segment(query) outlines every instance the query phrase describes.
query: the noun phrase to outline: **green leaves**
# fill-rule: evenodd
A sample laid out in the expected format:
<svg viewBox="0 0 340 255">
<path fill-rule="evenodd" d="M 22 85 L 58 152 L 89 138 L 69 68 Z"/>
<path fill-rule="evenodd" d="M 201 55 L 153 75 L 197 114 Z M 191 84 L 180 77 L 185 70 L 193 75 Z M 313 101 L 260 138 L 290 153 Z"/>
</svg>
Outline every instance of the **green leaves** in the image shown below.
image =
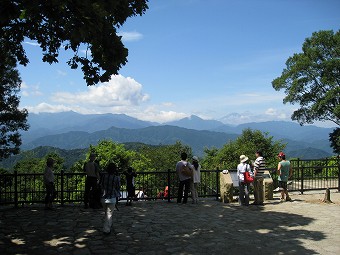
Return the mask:
<svg viewBox="0 0 340 255">
<path fill-rule="evenodd" d="M 255 160 L 255 154 L 256 150 L 261 150 L 263 153 L 267 163 L 267 167 L 276 167 L 277 163 L 277 153 L 281 151 L 286 147 L 279 141 L 273 141 L 273 137 L 269 135 L 258 130 L 244 129 L 242 133 L 235 141 L 231 141 L 225 144 L 220 150 L 214 149 L 205 151 L 206 157 L 202 164 L 204 169 L 212 169 L 216 168 L 223 169 L 235 169 L 239 163 L 239 158 L 241 154 L 247 155 L 250 159 Z"/>
<path fill-rule="evenodd" d="M 28 63 L 28 59 L 22 47 L 23 39 L 28 38 L 39 43 L 43 51 L 43 55 L 42 60 L 51 64 L 58 62 L 58 55 L 61 45 L 66 44 L 65 50 L 73 50 L 74 56 L 67 62 L 73 70 L 81 66 L 87 85 L 92 85 L 102 82 L 108 81 L 113 74 L 117 74 L 121 67 L 127 63 L 128 50 L 124 46 L 120 38 L 116 33 L 117 29 L 124 24 L 127 18 L 144 14 L 148 8 L 147 4 L 148 0 L 117 0 L 113 1 L 91 0 L 74 1 L 62 0 L 36 1 L 19 1 L 9 0 L 4 3 L 7 11 L 6 15 L 1 15 L 1 23 L 0 38 L 7 42 L 5 49 L 16 58 L 19 63 L 25 65 Z M 84 44 L 89 46 L 92 53 L 83 58 L 78 56 L 78 48 Z"/>
<path fill-rule="evenodd" d="M 20 90 L 21 79 L 17 70 L 15 57 L 7 51 L 0 51 L 0 126 L 0 161 L 5 158 L 8 158 L 10 155 L 19 153 L 19 148 L 21 144 L 21 136 L 18 130 L 28 130 L 27 119 L 28 113 L 26 109 L 19 110 L 19 98 L 17 94 Z M 0 48 L 4 45 L 0 37 Z"/>
<path fill-rule="evenodd" d="M 280 76 L 272 81 L 273 88 L 278 91 L 283 89 L 286 95 L 282 103 L 300 104 L 300 108 L 295 111 L 292 116 L 292 120 L 298 121 L 301 125 L 307 123 L 311 124 L 315 121 L 333 121 L 335 124 L 340 125 L 340 116 L 339 112 L 340 96 L 340 31 L 335 33 L 332 31 L 321 31 L 313 33 L 312 38 L 307 38 L 304 43 L 302 49 L 303 53 L 295 54 L 287 60 L 286 67 Z"/>
</svg>

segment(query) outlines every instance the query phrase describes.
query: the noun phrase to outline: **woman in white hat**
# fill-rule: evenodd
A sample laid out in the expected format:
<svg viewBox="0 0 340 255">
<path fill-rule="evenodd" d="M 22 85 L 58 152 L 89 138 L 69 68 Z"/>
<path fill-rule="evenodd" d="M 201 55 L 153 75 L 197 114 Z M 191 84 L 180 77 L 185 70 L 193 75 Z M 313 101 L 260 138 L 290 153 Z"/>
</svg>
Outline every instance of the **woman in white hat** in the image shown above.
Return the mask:
<svg viewBox="0 0 340 255">
<path fill-rule="evenodd" d="M 248 161 L 248 157 L 244 155 L 241 155 L 240 158 L 240 163 L 237 167 L 237 173 L 239 184 L 239 201 L 240 205 L 248 206 L 249 204 L 249 189 L 250 183 L 246 183 L 244 177 L 244 173 L 247 171 L 251 173 L 251 169 L 249 164 L 247 163 Z"/>
</svg>

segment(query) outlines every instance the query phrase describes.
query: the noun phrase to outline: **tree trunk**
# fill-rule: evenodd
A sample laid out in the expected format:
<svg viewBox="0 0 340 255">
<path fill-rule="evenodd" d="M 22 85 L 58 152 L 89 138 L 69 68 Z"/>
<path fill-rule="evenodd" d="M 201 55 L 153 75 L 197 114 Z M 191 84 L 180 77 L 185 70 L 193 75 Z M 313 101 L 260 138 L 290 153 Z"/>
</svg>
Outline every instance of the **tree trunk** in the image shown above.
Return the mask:
<svg viewBox="0 0 340 255">
<path fill-rule="evenodd" d="M 330 198 L 330 190 L 328 187 L 325 192 L 325 196 L 323 200 L 323 202 L 328 203 L 332 203 L 331 199 Z"/>
</svg>

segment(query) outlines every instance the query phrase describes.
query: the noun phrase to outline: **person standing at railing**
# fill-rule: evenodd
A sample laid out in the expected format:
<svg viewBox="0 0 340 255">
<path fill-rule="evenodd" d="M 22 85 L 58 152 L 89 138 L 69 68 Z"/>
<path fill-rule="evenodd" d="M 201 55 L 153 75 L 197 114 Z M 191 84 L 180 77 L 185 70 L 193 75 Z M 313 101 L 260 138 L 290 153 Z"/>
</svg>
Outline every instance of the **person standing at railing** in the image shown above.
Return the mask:
<svg viewBox="0 0 340 255">
<path fill-rule="evenodd" d="M 100 170 L 99 165 L 95 162 L 96 156 L 96 154 L 92 153 L 90 155 L 89 161 L 84 164 L 83 170 L 86 174 L 85 186 L 84 201 L 84 208 L 87 209 L 89 204 L 89 198 L 91 190 L 94 192 L 97 188 L 97 185 L 100 178 Z M 100 202 L 99 200 L 98 203 Z"/>
<path fill-rule="evenodd" d="M 284 200 L 289 201 L 291 201 L 291 199 L 288 193 L 287 184 L 289 178 L 291 178 L 292 174 L 292 168 L 290 162 L 291 161 L 286 160 L 286 155 L 282 152 L 281 151 L 278 155 L 278 157 L 280 161 L 278 164 L 278 168 L 277 170 L 278 176 L 279 186 L 281 193 L 281 197 L 280 201 L 283 202 Z"/>
<path fill-rule="evenodd" d="M 263 183 L 264 179 L 263 177 L 264 171 L 266 167 L 265 160 L 263 156 L 262 151 L 258 150 L 255 154 L 256 155 L 256 159 L 253 166 L 254 168 L 254 180 L 253 184 L 254 188 L 254 200 L 253 205 L 263 205 L 264 203 L 264 194 Z"/>
<path fill-rule="evenodd" d="M 179 185 L 178 192 L 177 203 L 182 203 L 182 197 L 183 199 L 183 204 L 185 204 L 187 203 L 188 195 L 190 187 L 191 176 L 185 174 L 183 170 L 188 166 L 192 170 L 191 166 L 187 160 L 187 154 L 184 152 L 182 152 L 181 155 L 181 160 L 177 162 L 176 167 L 176 171 L 179 177 L 180 182 Z M 184 191 L 184 197 L 183 194 L 183 189 Z"/>
<path fill-rule="evenodd" d="M 127 206 L 131 206 L 132 204 L 132 200 L 135 196 L 135 184 L 134 179 L 137 175 L 136 172 L 134 172 L 132 167 L 128 167 L 128 170 L 123 172 L 126 178 L 126 182 L 127 196 L 127 200 L 126 204 Z"/>
<path fill-rule="evenodd" d="M 54 183 L 54 174 L 53 169 L 54 161 L 51 157 L 47 158 L 46 165 L 43 178 L 46 190 L 45 203 L 45 210 L 52 210 L 54 209 L 52 205 L 53 202 L 56 196 L 56 193 Z"/>
<path fill-rule="evenodd" d="M 193 203 L 198 203 L 198 186 L 200 182 L 200 172 L 201 166 L 198 161 L 198 157 L 197 156 L 193 156 L 192 161 L 193 171 L 193 175 L 191 181 L 191 191 Z"/>
<path fill-rule="evenodd" d="M 237 169 L 237 174 L 239 185 L 239 204 L 241 205 L 248 206 L 249 204 L 249 193 L 250 183 L 247 183 L 246 184 L 244 175 L 246 171 L 251 172 L 251 168 L 249 164 L 248 163 L 249 158 L 247 156 L 243 155 L 241 155 L 240 158 L 240 164 L 238 164 Z"/>
<path fill-rule="evenodd" d="M 102 190 L 102 202 L 105 214 L 104 216 L 103 233 L 106 234 L 110 234 L 111 232 L 113 220 L 113 212 L 115 207 L 118 203 L 118 200 L 121 196 L 120 189 L 120 185 L 121 185 L 117 167 L 115 163 L 109 163 L 106 169 L 106 173 L 103 173 L 100 181 L 100 185 Z"/>
</svg>

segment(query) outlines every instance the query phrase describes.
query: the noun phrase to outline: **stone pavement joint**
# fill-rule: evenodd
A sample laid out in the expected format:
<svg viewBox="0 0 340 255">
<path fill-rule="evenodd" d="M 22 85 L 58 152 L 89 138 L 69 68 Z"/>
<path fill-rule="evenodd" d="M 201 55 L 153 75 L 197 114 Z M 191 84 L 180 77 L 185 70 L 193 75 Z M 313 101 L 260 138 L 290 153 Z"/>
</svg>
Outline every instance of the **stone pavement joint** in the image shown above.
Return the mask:
<svg viewBox="0 0 340 255">
<path fill-rule="evenodd" d="M 199 204 L 179 204 L 160 200 L 154 201 L 142 201 L 134 202 L 132 206 L 125 206 L 123 200 L 120 204 L 120 211 L 115 211 L 114 226 L 111 235 L 102 235 L 102 220 L 104 214 L 102 210 L 84 209 L 79 205 L 66 205 L 53 211 L 45 211 L 41 205 L 32 205 L 16 209 L 0 207 L 0 254 L 45 255 L 55 254 L 70 255 L 142 254 L 155 255 L 164 254 L 265 254 L 340 254 L 340 193 L 332 191 L 331 199 L 334 203 L 330 204 L 321 202 L 323 195 L 322 191 L 311 195 L 291 194 L 293 201 L 280 203 L 278 193 L 273 200 L 267 201 L 264 206 L 256 206 L 242 207 L 235 203 L 227 204 L 219 202 L 211 198 L 203 198 Z"/>
</svg>

